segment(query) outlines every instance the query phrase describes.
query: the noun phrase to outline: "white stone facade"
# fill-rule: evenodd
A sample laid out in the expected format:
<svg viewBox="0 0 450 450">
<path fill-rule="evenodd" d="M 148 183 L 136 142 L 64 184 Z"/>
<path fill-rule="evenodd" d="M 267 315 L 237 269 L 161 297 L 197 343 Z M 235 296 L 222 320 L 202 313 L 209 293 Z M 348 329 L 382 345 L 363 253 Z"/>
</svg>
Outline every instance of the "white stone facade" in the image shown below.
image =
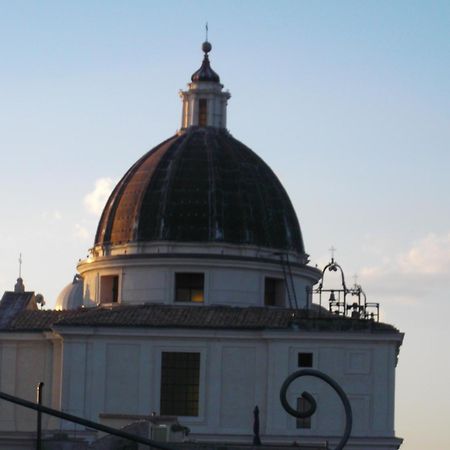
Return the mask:
<svg viewBox="0 0 450 450">
<path fill-rule="evenodd" d="M 118 275 L 118 296 L 117 303 L 130 304 L 140 304 L 144 302 L 174 304 L 175 274 L 184 272 L 203 273 L 205 277 L 205 298 L 203 303 L 209 305 L 254 306 L 264 306 L 264 284 L 266 276 L 280 280 L 285 286 L 285 274 L 290 268 L 291 276 L 288 281 L 293 284 L 288 294 L 285 287 L 282 306 L 289 306 L 289 295 L 293 303 L 296 298 L 298 308 L 310 307 L 312 286 L 316 283 L 321 274 L 318 269 L 302 264 L 305 256 L 283 255 L 285 259 L 289 257 L 289 268 L 271 249 L 257 249 L 243 246 L 193 245 L 169 245 L 161 243 L 150 248 L 131 246 L 112 249 L 106 256 L 101 256 L 98 250 L 86 260 L 79 262 L 78 269 L 84 281 L 83 303 L 87 307 L 101 304 L 101 276 Z"/>
<path fill-rule="evenodd" d="M 335 393 L 320 380 L 303 378 L 291 387 L 289 394 L 292 405 L 305 389 L 314 396 L 318 404 L 310 429 L 297 429 L 295 420 L 282 409 L 279 398 L 280 387 L 287 375 L 298 369 L 297 356 L 301 351 L 313 354 L 313 367 L 330 375 L 343 387 L 352 405 L 354 422 L 350 449 L 396 449 L 401 442 L 395 438 L 394 422 L 395 362 L 402 335 L 398 333 L 370 333 L 287 330 L 283 331 L 268 331 L 202 330 L 77 327 L 55 327 L 55 334 L 25 335 L 11 339 L 2 339 L 1 346 L 2 363 L 10 366 L 8 358 L 15 362 L 16 372 L 7 373 L 2 369 L 1 389 L 31 399 L 35 398 L 35 385 L 42 380 L 46 383 L 44 402 L 64 411 L 98 422 L 100 414 L 149 414 L 160 410 L 161 352 L 198 352 L 200 356 L 200 389 L 198 417 L 178 417 L 181 423 L 191 428 L 192 438 L 201 441 L 251 442 L 254 405 L 260 406 L 261 438 L 264 443 L 320 442 L 337 440 L 345 426 L 343 409 Z M 35 425 L 35 413 L 5 404 L 1 410 L 1 430 L 32 431 Z M 46 418 L 46 425 L 54 429 L 59 424 Z M 64 423 L 62 429 L 73 430 L 74 424 Z"/>
<path fill-rule="evenodd" d="M 183 129 L 192 126 L 199 126 L 199 100 L 205 100 L 207 113 L 206 126 L 210 126 L 218 128 L 226 128 L 226 110 L 228 99 L 232 97 L 228 91 L 222 92 L 223 85 L 213 82 L 193 82 L 188 85 L 189 91 L 180 91 L 180 96 L 182 100 L 182 117 L 181 128 Z"/>
</svg>

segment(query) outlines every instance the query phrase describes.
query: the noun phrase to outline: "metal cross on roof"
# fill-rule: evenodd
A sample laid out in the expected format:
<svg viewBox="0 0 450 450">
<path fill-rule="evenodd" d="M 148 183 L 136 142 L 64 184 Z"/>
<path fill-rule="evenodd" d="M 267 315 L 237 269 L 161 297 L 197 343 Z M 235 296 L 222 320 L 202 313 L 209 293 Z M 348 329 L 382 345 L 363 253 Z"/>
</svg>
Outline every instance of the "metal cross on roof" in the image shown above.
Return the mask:
<svg viewBox="0 0 450 450">
<path fill-rule="evenodd" d="M 19 263 L 19 278 L 21 278 L 21 274 L 22 262 L 22 255 L 20 252 L 18 261 Z"/>
</svg>

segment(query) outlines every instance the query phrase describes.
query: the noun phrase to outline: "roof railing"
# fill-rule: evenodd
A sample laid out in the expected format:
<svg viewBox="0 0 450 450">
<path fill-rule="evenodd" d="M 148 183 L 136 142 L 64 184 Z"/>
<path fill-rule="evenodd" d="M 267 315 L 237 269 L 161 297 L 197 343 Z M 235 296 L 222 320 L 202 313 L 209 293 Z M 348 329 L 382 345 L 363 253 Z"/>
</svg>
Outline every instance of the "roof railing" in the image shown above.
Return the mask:
<svg viewBox="0 0 450 450">
<path fill-rule="evenodd" d="M 326 265 L 322 271 L 322 276 L 317 288 L 313 290 L 313 294 L 318 300 L 319 307 L 323 307 L 324 296 L 329 294 L 328 301 L 328 310 L 332 315 L 348 317 L 354 319 L 379 321 L 380 315 L 380 304 L 376 302 L 368 302 L 366 294 L 360 285 L 355 282 L 353 286 L 349 288 L 346 283 L 343 268 L 332 257 L 330 262 Z M 330 287 L 325 282 L 326 276 L 328 272 L 335 272 L 339 274 L 340 284 L 341 285 Z"/>
</svg>

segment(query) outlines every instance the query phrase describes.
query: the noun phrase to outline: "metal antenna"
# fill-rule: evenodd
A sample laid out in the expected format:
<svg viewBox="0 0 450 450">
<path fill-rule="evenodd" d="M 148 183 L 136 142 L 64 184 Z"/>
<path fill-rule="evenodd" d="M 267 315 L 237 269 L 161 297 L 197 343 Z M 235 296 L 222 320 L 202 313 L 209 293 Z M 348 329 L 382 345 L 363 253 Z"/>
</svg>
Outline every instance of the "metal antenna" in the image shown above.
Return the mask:
<svg viewBox="0 0 450 450">
<path fill-rule="evenodd" d="M 22 255 L 20 252 L 18 261 L 19 263 L 19 278 L 21 278 L 21 274 L 22 262 Z"/>
<path fill-rule="evenodd" d="M 359 276 L 355 273 L 353 276 L 355 286 L 357 285 L 358 277 Z"/>
<path fill-rule="evenodd" d="M 208 22 L 206 22 L 205 27 L 205 34 L 206 38 L 205 40 L 207 43 L 208 39 Z"/>
</svg>

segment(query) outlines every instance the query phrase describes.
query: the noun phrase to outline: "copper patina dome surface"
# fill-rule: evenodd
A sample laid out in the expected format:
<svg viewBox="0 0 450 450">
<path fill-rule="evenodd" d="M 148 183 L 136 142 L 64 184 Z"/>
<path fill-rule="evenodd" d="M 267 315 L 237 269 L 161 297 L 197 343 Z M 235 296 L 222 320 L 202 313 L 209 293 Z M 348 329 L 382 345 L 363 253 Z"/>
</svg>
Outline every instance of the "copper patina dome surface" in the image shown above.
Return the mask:
<svg viewBox="0 0 450 450">
<path fill-rule="evenodd" d="M 136 242 L 165 241 L 203 243 L 220 242 L 294 251 L 304 254 L 304 248 L 298 220 L 287 193 L 276 176 L 267 164 L 251 150 L 233 137 L 227 130 L 210 127 L 190 127 L 184 132 L 168 139 L 147 153 L 132 166 L 117 185 L 108 200 L 99 223 L 95 240 L 95 245 L 117 245 Z"/>
</svg>

